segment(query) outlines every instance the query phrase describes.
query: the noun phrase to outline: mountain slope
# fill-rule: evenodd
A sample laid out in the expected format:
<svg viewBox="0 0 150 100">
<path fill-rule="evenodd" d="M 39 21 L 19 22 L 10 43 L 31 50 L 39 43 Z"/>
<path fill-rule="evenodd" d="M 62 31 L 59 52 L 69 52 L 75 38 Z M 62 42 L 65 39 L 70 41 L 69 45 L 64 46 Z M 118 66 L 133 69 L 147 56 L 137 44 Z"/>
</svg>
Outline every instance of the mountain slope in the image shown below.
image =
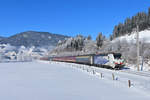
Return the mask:
<svg viewBox="0 0 150 100">
<path fill-rule="evenodd" d="M 5 38 L 0 36 L 0 40 L 4 39 Z"/>
<path fill-rule="evenodd" d="M 58 35 L 59 34 L 54 34 L 47 32 L 42 32 L 30 31 L 26 31 L 28 32 L 23 32 L 7 38 L 1 40 L 0 42 L 1 44 L 4 43 L 4 44 L 8 43 L 14 46 L 19 46 L 23 45 L 27 47 L 30 46 L 56 46 L 59 40 L 65 40 L 63 39 L 68 38 L 68 36 Z"/>
</svg>

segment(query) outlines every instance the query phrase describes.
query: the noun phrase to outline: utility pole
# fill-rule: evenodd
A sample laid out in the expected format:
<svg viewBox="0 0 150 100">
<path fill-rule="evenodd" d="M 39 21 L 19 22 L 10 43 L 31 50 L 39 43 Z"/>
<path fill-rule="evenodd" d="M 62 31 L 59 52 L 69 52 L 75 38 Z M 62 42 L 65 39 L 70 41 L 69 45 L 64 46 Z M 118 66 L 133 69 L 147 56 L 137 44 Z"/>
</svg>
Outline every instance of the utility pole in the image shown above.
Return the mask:
<svg viewBox="0 0 150 100">
<path fill-rule="evenodd" d="M 136 44 L 137 48 L 137 71 L 139 71 L 139 26 L 137 24 L 137 34 L 136 43 L 137 45 Z"/>
</svg>

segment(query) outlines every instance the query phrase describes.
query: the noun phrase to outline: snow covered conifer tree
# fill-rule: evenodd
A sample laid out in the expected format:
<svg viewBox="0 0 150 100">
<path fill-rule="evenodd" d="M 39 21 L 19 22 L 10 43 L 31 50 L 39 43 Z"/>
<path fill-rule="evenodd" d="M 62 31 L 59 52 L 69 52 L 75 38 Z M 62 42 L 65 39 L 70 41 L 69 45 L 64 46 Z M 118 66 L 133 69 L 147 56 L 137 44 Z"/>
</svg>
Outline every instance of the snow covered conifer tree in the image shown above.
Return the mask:
<svg viewBox="0 0 150 100">
<path fill-rule="evenodd" d="M 148 14 L 148 25 L 150 28 L 150 9 L 149 7 Z"/>
<path fill-rule="evenodd" d="M 103 37 L 102 33 L 99 33 L 96 39 L 97 47 L 101 47 L 103 44 Z"/>
<path fill-rule="evenodd" d="M 148 11 L 148 16 L 150 16 L 150 7 Z"/>
<path fill-rule="evenodd" d="M 91 40 L 92 39 L 90 34 L 89 36 L 88 34 L 87 40 Z"/>
</svg>

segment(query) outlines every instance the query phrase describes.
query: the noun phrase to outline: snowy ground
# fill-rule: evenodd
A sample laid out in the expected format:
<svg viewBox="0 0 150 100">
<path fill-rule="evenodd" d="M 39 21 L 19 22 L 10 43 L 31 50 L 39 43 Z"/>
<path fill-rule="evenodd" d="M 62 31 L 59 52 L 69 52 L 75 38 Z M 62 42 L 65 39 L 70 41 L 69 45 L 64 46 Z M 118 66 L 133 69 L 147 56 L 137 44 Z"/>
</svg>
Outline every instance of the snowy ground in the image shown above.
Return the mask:
<svg viewBox="0 0 150 100">
<path fill-rule="evenodd" d="M 137 88 L 133 85 L 129 89 L 125 78 L 130 79 L 145 80 L 149 81 L 149 78 L 141 77 L 142 78 L 138 78 L 136 77 L 138 76 L 125 74 L 117 72 L 114 74 L 119 76 L 118 80 L 112 80 L 110 75 L 113 73 L 109 70 L 97 69 L 94 70 L 98 72 L 101 71 L 103 72 L 103 76 L 102 80 L 98 75 L 92 75 L 92 73 L 86 71 L 88 67 L 87 66 L 83 66 L 72 64 L 60 63 L 50 62 L 52 63 L 45 62 L 47 63 L 41 62 L 30 62 L 28 63 L 22 62 L 18 63 L 0 63 L 0 80 L 1 78 L 0 87 L 0 100 L 150 100 L 150 94 L 149 96 L 150 91 L 143 89 L 145 87 Z M 91 70 L 89 67 L 89 71 Z M 141 85 L 136 85 L 139 86 Z"/>
</svg>

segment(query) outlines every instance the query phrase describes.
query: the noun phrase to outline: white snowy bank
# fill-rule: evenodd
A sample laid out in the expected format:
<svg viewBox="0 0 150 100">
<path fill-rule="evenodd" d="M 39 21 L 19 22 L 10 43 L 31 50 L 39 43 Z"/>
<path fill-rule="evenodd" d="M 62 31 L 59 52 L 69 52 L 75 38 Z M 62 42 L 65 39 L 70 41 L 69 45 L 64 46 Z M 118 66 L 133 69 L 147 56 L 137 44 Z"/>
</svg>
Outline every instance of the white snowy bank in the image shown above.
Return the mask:
<svg viewBox="0 0 150 100">
<path fill-rule="evenodd" d="M 132 42 L 136 43 L 136 39 L 137 35 L 136 37 L 137 33 L 135 32 L 133 32 L 133 33 L 129 35 L 127 34 L 124 36 L 120 36 L 122 37 L 117 38 L 114 40 L 112 41 L 115 42 L 119 40 L 121 41 L 126 40 L 128 42 Z M 139 40 L 142 42 L 150 43 L 150 30 L 143 30 L 145 31 L 140 31 L 139 34 Z"/>
</svg>

